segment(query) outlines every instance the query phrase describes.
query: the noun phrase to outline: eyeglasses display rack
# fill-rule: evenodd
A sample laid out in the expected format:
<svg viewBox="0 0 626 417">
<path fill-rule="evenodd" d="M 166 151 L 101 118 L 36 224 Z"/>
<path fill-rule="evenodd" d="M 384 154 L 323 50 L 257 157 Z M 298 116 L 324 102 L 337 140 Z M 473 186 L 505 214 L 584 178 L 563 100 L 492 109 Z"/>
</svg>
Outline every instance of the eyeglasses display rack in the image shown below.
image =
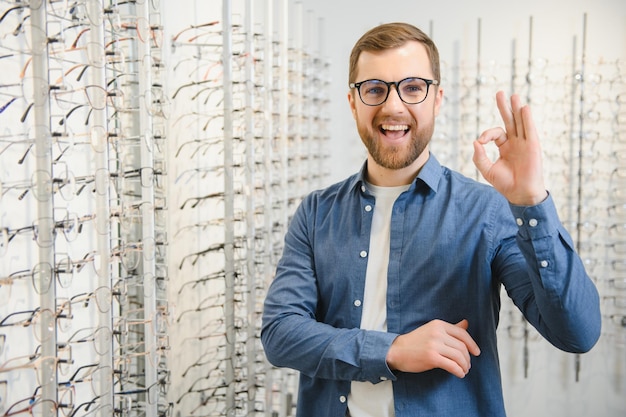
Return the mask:
<svg viewBox="0 0 626 417">
<path fill-rule="evenodd" d="M 299 29 L 288 27 L 290 12 L 304 16 L 301 5 L 292 10 L 288 2 L 214 1 L 203 10 L 212 21 L 166 24 L 159 0 L 133 1 L 86 0 L 77 2 L 0 0 L 0 128 L 0 228 L 0 412 L 12 415 L 26 412 L 40 416 L 290 415 L 293 411 L 296 381 L 295 372 L 271 368 L 264 359 L 259 338 L 263 294 L 274 272 L 289 216 L 306 192 L 321 185 L 325 178 L 325 64 L 305 45 Z"/>
<path fill-rule="evenodd" d="M 168 101 L 163 85 L 163 35 L 158 2 L 106 2 L 87 0 L 81 2 L 3 1 L 1 22 L 3 82 L 0 88 L 3 97 L 2 176 L 2 298 L 0 330 L 2 334 L 0 408 L 8 415 L 29 412 L 34 415 L 162 415 L 172 408 L 166 397 L 169 375 L 166 353 L 169 348 L 167 324 L 170 320 L 167 286 L 165 155 Z"/>
</svg>

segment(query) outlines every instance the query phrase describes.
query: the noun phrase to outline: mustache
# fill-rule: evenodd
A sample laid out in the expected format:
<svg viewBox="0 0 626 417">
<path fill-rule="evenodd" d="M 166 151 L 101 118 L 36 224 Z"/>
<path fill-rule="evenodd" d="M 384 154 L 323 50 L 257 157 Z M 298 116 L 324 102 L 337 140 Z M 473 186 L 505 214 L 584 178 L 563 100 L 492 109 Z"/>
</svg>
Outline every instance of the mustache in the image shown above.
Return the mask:
<svg viewBox="0 0 626 417">
<path fill-rule="evenodd" d="M 415 127 L 417 124 L 415 120 L 413 119 L 404 119 L 384 117 L 380 117 L 382 118 L 375 118 L 372 122 L 374 126 L 379 126 L 387 124 L 403 125 L 407 125 L 410 127 Z"/>
</svg>

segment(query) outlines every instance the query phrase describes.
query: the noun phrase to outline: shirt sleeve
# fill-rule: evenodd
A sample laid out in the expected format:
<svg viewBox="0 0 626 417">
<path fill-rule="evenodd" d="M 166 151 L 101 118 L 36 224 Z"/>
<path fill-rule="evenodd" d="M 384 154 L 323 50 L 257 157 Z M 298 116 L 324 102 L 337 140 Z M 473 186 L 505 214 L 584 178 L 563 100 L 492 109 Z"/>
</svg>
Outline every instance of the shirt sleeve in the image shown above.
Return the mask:
<svg viewBox="0 0 626 417">
<path fill-rule="evenodd" d="M 310 201 L 305 200 L 295 213 L 287 232 L 282 256 L 277 267 L 276 275 L 269 289 L 264 304 L 261 338 L 267 358 L 275 366 L 295 369 L 310 377 L 335 380 L 380 382 L 387 379 L 392 380 L 396 378 L 386 364 L 386 354 L 397 335 L 391 333 L 334 327 L 316 320 L 318 293 L 316 282 L 316 274 L 308 222 L 312 215 L 307 205 Z"/>
<path fill-rule="evenodd" d="M 590 350 L 595 344 L 600 336 L 601 326 L 601 316 L 597 289 L 587 274 L 582 261 L 576 252 L 572 239 L 560 222 L 552 197 L 548 196 L 546 200 L 535 206 L 521 206 L 509 205 L 518 229 L 515 238 L 504 239 L 495 264 L 499 276 L 509 295 L 530 323 L 551 343 L 558 348 L 570 352 L 581 353 Z M 516 250 L 522 253 L 516 257 Z"/>
</svg>

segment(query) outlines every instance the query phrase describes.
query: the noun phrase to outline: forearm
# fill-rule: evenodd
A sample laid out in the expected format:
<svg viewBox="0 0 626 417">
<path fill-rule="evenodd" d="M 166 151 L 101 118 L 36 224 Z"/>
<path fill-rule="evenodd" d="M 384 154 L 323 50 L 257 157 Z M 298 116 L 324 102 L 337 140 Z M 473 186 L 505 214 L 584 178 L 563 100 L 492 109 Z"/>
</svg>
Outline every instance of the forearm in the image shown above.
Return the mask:
<svg viewBox="0 0 626 417">
<path fill-rule="evenodd" d="M 515 240 L 525 259 L 531 288 L 523 288 L 523 284 L 513 283 L 514 300 L 529 320 L 549 341 L 562 350 L 576 352 L 588 351 L 596 342 L 600 334 L 601 320 L 598 292 L 585 270 L 582 261 L 575 251 L 571 238 L 558 219 L 552 200 L 549 199 L 537 206 L 523 208 L 512 206 L 511 208 L 520 229 Z"/>
<path fill-rule="evenodd" d="M 261 338 L 267 358 L 273 365 L 295 369 L 310 377 L 337 380 L 380 382 L 381 377 L 394 378 L 386 363 L 386 354 L 396 335 L 382 332 L 368 331 L 360 329 L 339 329 L 298 314 L 287 313 L 285 305 L 272 305 L 271 299 L 266 303 Z"/>
</svg>

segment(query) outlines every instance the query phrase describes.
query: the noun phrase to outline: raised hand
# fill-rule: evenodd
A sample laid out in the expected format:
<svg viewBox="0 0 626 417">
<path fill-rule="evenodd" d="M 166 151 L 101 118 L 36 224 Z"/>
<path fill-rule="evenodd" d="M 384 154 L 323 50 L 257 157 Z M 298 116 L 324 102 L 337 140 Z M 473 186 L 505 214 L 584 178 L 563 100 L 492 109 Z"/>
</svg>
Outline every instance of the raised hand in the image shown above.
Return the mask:
<svg viewBox="0 0 626 417">
<path fill-rule="evenodd" d="M 538 204 L 548 196 L 544 185 L 541 150 L 536 129 L 530 109 L 527 105 L 522 106 L 518 95 L 511 96 L 509 108 L 504 92 L 500 91 L 496 95 L 496 102 L 505 128 L 497 127 L 485 130 L 474 143 L 474 151 L 473 162 L 486 180 L 512 204 L 529 206 Z M 487 156 L 484 146 L 490 142 L 494 142 L 499 151 L 499 157 L 494 163 Z"/>
<path fill-rule="evenodd" d="M 434 320 L 406 334 L 398 336 L 391 345 L 387 357 L 387 363 L 391 369 L 407 372 L 422 372 L 436 368 L 440 368 L 449 372 L 462 379 L 468 373 L 471 366 L 471 355 L 477 356 L 481 353 L 479 348 L 467 331 L 468 325 L 467 319 L 456 324 L 452 324 L 441 320 Z"/>
</svg>

